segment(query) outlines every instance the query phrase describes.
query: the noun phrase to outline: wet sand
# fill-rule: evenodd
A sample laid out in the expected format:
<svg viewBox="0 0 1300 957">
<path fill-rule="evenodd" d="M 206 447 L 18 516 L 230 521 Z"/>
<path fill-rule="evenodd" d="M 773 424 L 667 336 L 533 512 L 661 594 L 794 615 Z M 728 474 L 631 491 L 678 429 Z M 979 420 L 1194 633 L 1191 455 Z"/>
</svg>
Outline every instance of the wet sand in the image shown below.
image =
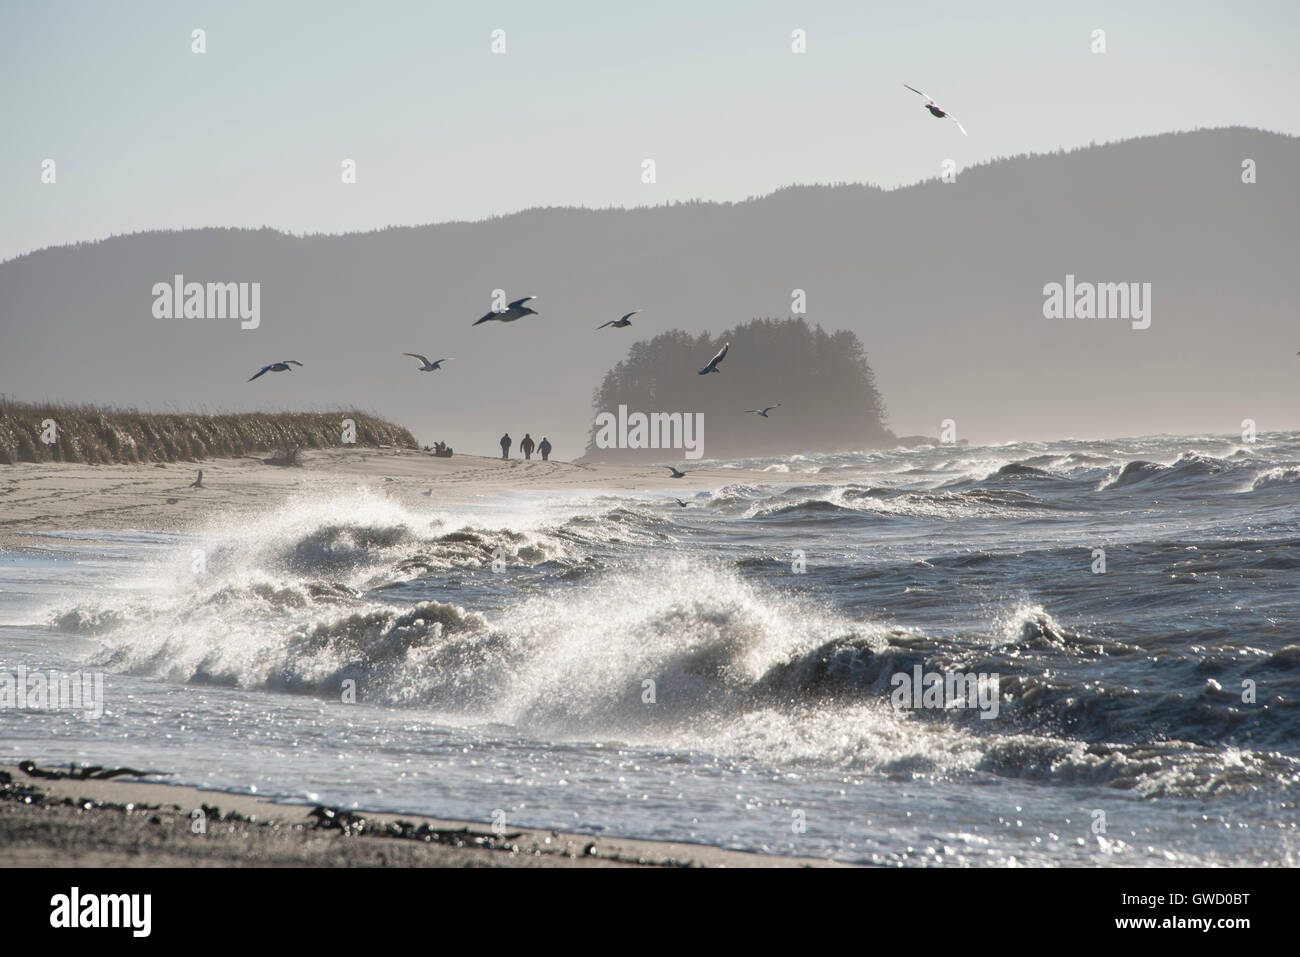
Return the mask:
<svg viewBox="0 0 1300 957">
<path fill-rule="evenodd" d="M 274 804 L 250 796 L 200 790 L 121 777 L 108 780 L 52 780 L 31 776 L 14 765 L 0 765 L 0 867 L 297 867 L 766 867 L 843 866 L 817 860 L 747 854 L 700 845 L 619 839 L 508 826 L 499 830 L 481 823 L 435 819 L 413 815 L 328 811 L 318 807 Z"/>
</svg>

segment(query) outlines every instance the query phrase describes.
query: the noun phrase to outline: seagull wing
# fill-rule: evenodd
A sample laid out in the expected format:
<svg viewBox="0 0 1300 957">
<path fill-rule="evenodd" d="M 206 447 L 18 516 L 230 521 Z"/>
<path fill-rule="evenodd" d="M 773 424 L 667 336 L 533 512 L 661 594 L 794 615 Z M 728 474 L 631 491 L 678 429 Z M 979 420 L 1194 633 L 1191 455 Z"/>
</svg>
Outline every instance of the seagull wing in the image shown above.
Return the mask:
<svg viewBox="0 0 1300 957">
<path fill-rule="evenodd" d="M 271 368 L 269 366 L 264 367 L 247 381 L 251 382 L 252 381 L 266 373 Z"/>
<path fill-rule="evenodd" d="M 933 98 L 921 91 L 906 84 L 902 84 L 908 89 L 920 95 L 930 103 L 935 104 Z"/>
<path fill-rule="evenodd" d="M 402 355 L 416 358 L 426 365 L 429 365 L 429 360 L 424 356 L 417 354 L 405 353 Z"/>
<path fill-rule="evenodd" d="M 723 345 L 723 347 L 704 367 L 700 369 L 698 374 L 702 375 L 712 371 L 717 371 L 717 366 L 725 356 L 729 348 L 729 343 Z"/>
<path fill-rule="evenodd" d="M 615 320 L 611 320 L 597 327 L 599 329 L 604 328 L 608 326 L 614 325 Z"/>
<path fill-rule="evenodd" d="M 621 317 L 619 321 L 624 322 L 628 321 L 633 316 L 637 315 L 642 310 L 635 310 Z"/>
<path fill-rule="evenodd" d="M 509 303 L 509 308 L 514 309 L 518 309 L 523 307 L 533 300 L 537 298 L 536 296 L 527 296 Z"/>
<path fill-rule="evenodd" d="M 947 117 L 952 120 L 956 124 L 963 134 L 968 136 L 967 132 L 962 124 L 950 113 L 946 113 Z"/>
<path fill-rule="evenodd" d="M 285 365 L 296 365 L 301 367 L 304 365 L 300 361 L 294 360 L 285 360 Z"/>
<path fill-rule="evenodd" d="M 474 322 L 473 325 L 477 325 L 492 320 L 496 319 L 502 314 L 496 310 L 490 311 L 482 317 Z"/>
</svg>

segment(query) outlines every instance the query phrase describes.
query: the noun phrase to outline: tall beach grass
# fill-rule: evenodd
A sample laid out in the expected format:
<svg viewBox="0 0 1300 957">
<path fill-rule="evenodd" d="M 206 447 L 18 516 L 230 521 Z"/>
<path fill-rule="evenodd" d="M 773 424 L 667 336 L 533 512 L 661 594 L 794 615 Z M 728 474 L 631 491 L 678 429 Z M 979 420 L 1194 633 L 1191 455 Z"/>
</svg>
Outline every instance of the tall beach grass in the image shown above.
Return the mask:
<svg viewBox="0 0 1300 957">
<path fill-rule="evenodd" d="M 233 457 L 260 452 L 283 453 L 287 450 L 353 447 L 343 442 L 344 419 L 354 420 L 356 446 L 419 448 L 409 430 L 360 411 L 247 413 L 231 414 L 151 413 L 86 405 L 19 402 L 0 398 L 0 464 L 52 461 L 91 464 L 194 461 L 219 457 Z M 54 426 L 52 444 L 42 440 L 51 421 Z"/>
</svg>

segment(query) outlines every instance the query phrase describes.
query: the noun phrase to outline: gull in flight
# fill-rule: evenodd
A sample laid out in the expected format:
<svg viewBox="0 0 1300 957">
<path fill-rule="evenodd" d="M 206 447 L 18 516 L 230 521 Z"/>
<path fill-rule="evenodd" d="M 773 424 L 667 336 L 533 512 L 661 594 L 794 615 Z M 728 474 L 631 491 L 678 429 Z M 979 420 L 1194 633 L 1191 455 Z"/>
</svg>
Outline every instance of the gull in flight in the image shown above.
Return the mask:
<svg viewBox="0 0 1300 957">
<path fill-rule="evenodd" d="M 679 506 L 684 508 L 689 507 L 687 502 L 684 501 L 679 498 L 674 498 L 674 500 Z"/>
<path fill-rule="evenodd" d="M 296 360 L 284 360 L 286 361 L 276 362 L 265 366 L 248 380 L 250 382 L 268 372 L 279 372 L 292 371 L 291 366 L 296 365 L 301 367 L 304 364 Z"/>
<path fill-rule="evenodd" d="M 671 477 L 676 479 L 685 477 L 686 473 L 679 470 L 672 466 L 662 466 L 668 468 L 671 473 Z"/>
<path fill-rule="evenodd" d="M 778 403 L 774 405 L 765 407 L 763 409 L 745 410 L 745 412 L 755 414 L 767 418 L 770 411 L 778 407 L 782 404 Z"/>
<path fill-rule="evenodd" d="M 624 328 L 631 325 L 630 320 L 632 316 L 639 314 L 640 310 L 636 310 L 627 314 L 616 320 L 611 320 L 597 327 L 599 329 L 611 326 L 617 328 Z"/>
<path fill-rule="evenodd" d="M 702 375 L 710 373 L 715 373 L 719 371 L 717 367 L 727 354 L 729 347 L 729 341 L 721 349 L 709 362 L 707 365 L 699 370 L 698 374 Z"/>
<path fill-rule="evenodd" d="M 404 355 L 418 359 L 422 364 L 417 371 L 439 371 L 442 363 L 446 361 L 453 361 L 453 357 L 443 358 L 432 362 L 424 356 L 417 354 L 405 353 Z"/>
<path fill-rule="evenodd" d="M 527 296 L 509 303 L 507 310 L 497 311 L 490 311 L 472 325 L 477 325 L 489 321 L 512 322 L 529 315 L 537 315 L 538 313 L 526 304 L 537 298 L 536 296 Z"/>
<path fill-rule="evenodd" d="M 956 118 L 956 117 L 940 108 L 934 99 L 921 91 L 906 84 L 902 84 L 908 89 L 923 97 L 927 101 L 925 107 L 935 118 L 949 118 L 957 125 L 964 135 L 968 135 L 962 125 Z"/>
</svg>

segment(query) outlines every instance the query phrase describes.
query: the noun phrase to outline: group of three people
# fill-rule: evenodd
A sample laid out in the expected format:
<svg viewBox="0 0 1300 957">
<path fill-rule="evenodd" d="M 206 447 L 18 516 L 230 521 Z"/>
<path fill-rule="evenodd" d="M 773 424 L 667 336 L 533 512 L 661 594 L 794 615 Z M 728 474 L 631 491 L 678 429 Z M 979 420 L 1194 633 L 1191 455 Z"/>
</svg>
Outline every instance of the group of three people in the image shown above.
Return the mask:
<svg viewBox="0 0 1300 957">
<path fill-rule="evenodd" d="M 532 452 L 536 449 L 543 460 L 548 460 L 552 446 L 544 435 L 540 443 L 535 444 L 530 434 L 526 433 L 520 444 L 520 449 L 524 455 L 525 459 L 531 459 Z M 500 440 L 503 460 L 509 458 L 509 451 L 513 441 L 507 432 Z"/>
</svg>

